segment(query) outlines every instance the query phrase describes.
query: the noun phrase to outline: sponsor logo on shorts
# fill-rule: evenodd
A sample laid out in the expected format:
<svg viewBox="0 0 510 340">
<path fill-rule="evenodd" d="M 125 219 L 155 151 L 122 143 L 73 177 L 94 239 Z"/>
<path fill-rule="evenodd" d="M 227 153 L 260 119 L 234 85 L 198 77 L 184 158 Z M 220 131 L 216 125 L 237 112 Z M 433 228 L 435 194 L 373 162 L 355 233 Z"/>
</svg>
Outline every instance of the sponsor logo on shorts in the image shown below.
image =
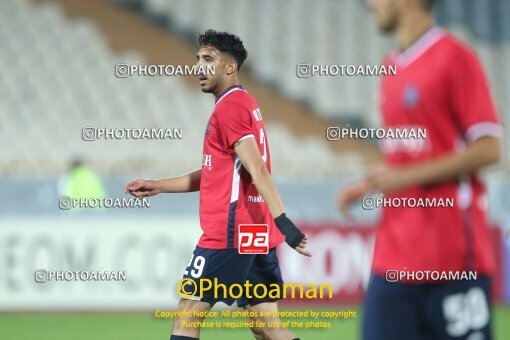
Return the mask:
<svg viewBox="0 0 510 340">
<path fill-rule="evenodd" d="M 238 250 L 239 254 L 267 254 L 269 251 L 269 228 L 267 224 L 240 224 L 238 230 Z"/>
</svg>

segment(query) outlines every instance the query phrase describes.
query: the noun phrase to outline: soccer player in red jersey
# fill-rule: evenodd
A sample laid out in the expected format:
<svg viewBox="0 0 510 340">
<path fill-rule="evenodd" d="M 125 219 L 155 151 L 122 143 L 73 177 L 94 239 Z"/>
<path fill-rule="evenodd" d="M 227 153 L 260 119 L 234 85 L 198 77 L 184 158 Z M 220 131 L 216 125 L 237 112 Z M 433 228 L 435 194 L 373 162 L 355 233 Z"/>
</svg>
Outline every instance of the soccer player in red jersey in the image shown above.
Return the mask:
<svg viewBox="0 0 510 340">
<path fill-rule="evenodd" d="M 243 285 L 247 282 L 253 286 L 261 284 L 266 286 L 283 284 L 275 248 L 284 241 L 302 255 L 312 256 L 306 249 L 307 237 L 286 217 L 283 203 L 270 175 L 271 163 L 268 142 L 260 109 L 256 101 L 239 83 L 238 72 L 247 56 L 243 43 L 237 36 L 224 32 L 209 30 L 199 37 L 200 48 L 197 55 L 197 65 L 206 69 L 211 64 L 214 68 L 214 74 L 201 74 L 199 78 L 202 92 L 214 94 L 215 106 L 205 130 L 202 163 L 202 168 L 182 176 L 157 180 L 136 179 L 126 184 L 126 191 L 137 197 L 145 197 L 163 193 L 200 191 L 200 222 L 203 232 L 183 277 L 197 282 L 201 279 L 215 280 L 227 286 L 234 284 Z M 258 297 L 252 294 L 237 299 L 238 306 L 244 307 L 253 315 L 252 320 L 267 324 L 279 322 L 279 318 L 272 315 L 278 311 L 277 298 L 268 296 L 262 297 L 259 290 Z M 266 224 L 268 230 L 262 242 L 268 245 L 268 254 L 240 254 L 238 247 L 240 243 L 239 224 Z M 216 296 L 211 292 L 181 298 L 176 312 L 206 312 L 217 302 L 221 301 L 230 305 L 236 300 L 231 297 Z M 204 318 L 191 313 L 180 313 L 174 321 L 171 340 L 198 339 L 201 326 L 185 327 L 200 324 Z M 251 328 L 256 339 L 296 339 L 288 329 L 280 327 L 263 327 L 255 326 Z M 260 312 L 269 313 L 260 317 Z"/>
<path fill-rule="evenodd" d="M 397 66 L 397 75 L 381 77 L 380 108 L 384 129 L 421 129 L 427 132 L 425 140 L 382 140 L 383 166 L 373 169 L 365 180 L 340 191 L 338 198 L 340 209 L 345 212 L 351 204 L 372 192 L 382 192 L 386 198 L 426 199 L 440 201 L 453 200 L 453 207 L 401 207 L 383 206 L 381 225 L 377 230 L 371 277 L 365 299 L 363 329 L 363 339 L 491 339 L 490 278 L 495 269 L 490 241 L 484 185 L 477 174 L 477 170 L 499 161 L 501 125 L 482 67 L 474 52 L 447 32 L 435 26 L 431 11 L 435 0 L 371 0 L 370 5 L 380 30 L 391 35 L 398 43 L 398 52 L 390 53 L 384 64 Z M 476 280 L 455 279 L 445 280 L 419 279 L 411 274 L 421 272 L 476 272 Z"/>
</svg>

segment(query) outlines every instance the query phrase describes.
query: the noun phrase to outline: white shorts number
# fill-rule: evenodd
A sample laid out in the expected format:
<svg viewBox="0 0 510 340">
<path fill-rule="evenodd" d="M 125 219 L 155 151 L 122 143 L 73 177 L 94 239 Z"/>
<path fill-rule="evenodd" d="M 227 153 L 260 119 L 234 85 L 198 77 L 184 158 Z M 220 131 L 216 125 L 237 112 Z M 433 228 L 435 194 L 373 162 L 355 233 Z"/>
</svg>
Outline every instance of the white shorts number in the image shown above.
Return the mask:
<svg viewBox="0 0 510 340">
<path fill-rule="evenodd" d="M 197 257 L 192 256 L 190 260 L 184 273 L 184 275 L 188 275 L 190 273 L 193 278 L 199 278 L 202 274 L 205 264 L 205 258 L 202 256 L 195 256 Z M 187 271 L 190 270 L 190 272 Z"/>
<path fill-rule="evenodd" d="M 473 330 L 479 330 L 485 327 L 490 322 L 490 313 L 487 299 L 483 290 L 479 287 L 473 287 L 465 293 L 459 293 L 447 296 L 443 299 L 442 306 L 443 314 L 446 321 L 446 331 L 449 336 L 456 337 L 464 336 L 469 332 Z"/>
</svg>

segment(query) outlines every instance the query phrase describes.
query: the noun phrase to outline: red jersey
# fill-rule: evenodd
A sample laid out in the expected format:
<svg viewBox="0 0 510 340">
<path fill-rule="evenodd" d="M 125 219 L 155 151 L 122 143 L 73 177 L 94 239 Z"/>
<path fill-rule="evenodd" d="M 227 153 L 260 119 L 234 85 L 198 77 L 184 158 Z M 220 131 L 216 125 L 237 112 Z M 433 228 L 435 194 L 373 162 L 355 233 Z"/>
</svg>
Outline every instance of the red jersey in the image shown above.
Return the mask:
<svg viewBox="0 0 510 340">
<path fill-rule="evenodd" d="M 397 66 L 397 75 L 382 77 L 382 94 L 380 102 L 384 128 L 391 129 L 412 127 L 426 130 L 426 139 L 421 141 L 400 143 L 394 141 L 382 141 L 382 152 L 387 163 L 396 167 L 428 161 L 462 149 L 466 143 L 487 135 L 499 135 L 501 131 L 499 120 L 481 65 L 474 53 L 448 33 L 438 28 L 433 28 L 401 55 L 391 54 L 384 64 Z M 453 207 L 383 207 L 381 226 L 377 229 L 373 268 L 375 272 L 384 276 L 386 270 L 420 271 L 425 270 L 450 271 L 475 270 L 480 274 L 490 274 L 494 269 L 493 256 L 490 244 L 487 215 L 487 208 L 484 185 L 476 175 L 465 175 L 460 178 L 432 185 L 408 187 L 385 197 L 391 198 L 438 199 L 453 199 Z"/>
<path fill-rule="evenodd" d="M 275 225 L 269 209 L 258 192 L 249 173 L 242 165 L 233 148 L 236 142 L 245 138 L 255 138 L 256 143 L 270 173 L 271 166 L 268 142 L 260 109 L 254 98 L 240 86 L 233 86 L 219 96 L 206 128 L 204 140 L 200 190 L 200 222 L 203 233 L 199 241 L 198 246 L 211 249 L 218 249 L 237 248 L 239 224 L 267 224 L 269 228 L 269 248 L 275 247 L 283 241 L 283 237 Z"/>
</svg>

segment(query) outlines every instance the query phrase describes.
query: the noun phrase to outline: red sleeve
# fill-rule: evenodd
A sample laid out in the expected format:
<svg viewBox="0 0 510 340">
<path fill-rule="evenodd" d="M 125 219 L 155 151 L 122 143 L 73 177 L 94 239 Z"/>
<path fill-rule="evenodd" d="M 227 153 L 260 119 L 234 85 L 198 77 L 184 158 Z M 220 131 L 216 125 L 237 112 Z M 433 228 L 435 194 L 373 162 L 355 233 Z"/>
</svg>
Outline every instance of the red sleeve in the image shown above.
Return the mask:
<svg viewBox="0 0 510 340">
<path fill-rule="evenodd" d="M 251 119 L 252 117 L 251 113 L 248 107 L 239 102 L 234 101 L 230 101 L 225 103 L 218 115 L 218 119 L 222 138 L 224 145 L 230 148 L 240 139 L 248 135 L 254 135 Z"/>
<path fill-rule="evenodd" d="M 465 139 L 471 141 L 486 135 L 500 136 L 502 130 L 498 114 L 490 92 L 488 82 L 486 78 L 480 62 L 473 52 L 461 46 L 455 58 L 455 63 L 451 65 L 452 103 L 456 121 L 461 125 L 459 127 L 463 134 Z"/>
</svg>

